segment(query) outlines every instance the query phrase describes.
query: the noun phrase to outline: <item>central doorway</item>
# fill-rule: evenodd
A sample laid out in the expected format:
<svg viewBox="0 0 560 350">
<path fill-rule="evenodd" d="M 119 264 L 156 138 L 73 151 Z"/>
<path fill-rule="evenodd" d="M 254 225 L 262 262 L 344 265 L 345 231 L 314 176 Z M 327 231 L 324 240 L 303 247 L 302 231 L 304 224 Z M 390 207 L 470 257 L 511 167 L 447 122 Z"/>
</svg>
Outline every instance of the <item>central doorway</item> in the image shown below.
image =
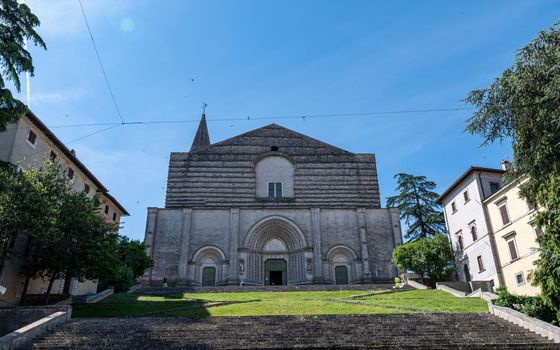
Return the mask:
<svg viewBox="0 0 560 350">
<path fill-rule="evenodd" d="M 287 285 L 287 265 L 286 260 L 282 259 L 269 259 L 265 261 L 265 278 L 264 285 Z"/>
<path fill-rule="evenodd" d="M 216 272 L 216 271 L 215 267 L 204 267 L 202 271 L 202 286 L 215 286 Z"/>
<path fill-rule="evenodd" d="M 347 285 L 348 283 L 348 270 L 346 266 L 336 266 L 335 269 L 335 283 L 338 285 Z"/>
</svg>

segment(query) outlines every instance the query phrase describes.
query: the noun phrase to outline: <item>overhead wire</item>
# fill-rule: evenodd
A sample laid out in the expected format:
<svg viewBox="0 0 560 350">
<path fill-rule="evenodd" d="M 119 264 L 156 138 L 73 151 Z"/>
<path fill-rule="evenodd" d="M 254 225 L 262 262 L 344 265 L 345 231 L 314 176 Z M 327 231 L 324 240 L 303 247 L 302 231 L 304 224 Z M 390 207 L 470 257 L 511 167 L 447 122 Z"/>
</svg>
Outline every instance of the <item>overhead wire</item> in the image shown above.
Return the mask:
<svg viewBox="0 0 560 350">
<path fill-rule="evenodd" d="M 418 109 L 383 111 L 364 112 L 352 113 L 326 114 L 310 114 L 275 116 L 256 116 L 252 117 L 249 115 L 242 117 L 233 117 L 225 118 L 207 119 L 207 122 L 220 122 L 243 121 L 270 120 L 299 119 L 305 120 L 307 119 L 322 118 L 351 117 L 359 117 L 376 116 L 402 114 L 416 114 L 440 112 L 453 112 L 458 111 L 473 110 L 475 107 L 460 107 L 462 108 Z M 56 128 L 88 127 L 93 126 L 133 125 L 168 124 L 193 123 L 197 123 L 201 119 L 180 119 L 178 120 L 142 120 L 123 122 L 119 123 L 115 122 L 95 123 L 71 124 L 50 126 L 51 129 Z"/>
<path fill-rule="evenodd" d="M 88 31 L 96 56 L 102 72 L 104 78 L 112 100 L 118 116 L 120 118 L 122 125 L 124 122 L 124 120 L 112 89 L 106 72 L 103 64 L 91 29 L 81 0 L 77 0 L 80 6 L 84 21 Z"/>
</svg>

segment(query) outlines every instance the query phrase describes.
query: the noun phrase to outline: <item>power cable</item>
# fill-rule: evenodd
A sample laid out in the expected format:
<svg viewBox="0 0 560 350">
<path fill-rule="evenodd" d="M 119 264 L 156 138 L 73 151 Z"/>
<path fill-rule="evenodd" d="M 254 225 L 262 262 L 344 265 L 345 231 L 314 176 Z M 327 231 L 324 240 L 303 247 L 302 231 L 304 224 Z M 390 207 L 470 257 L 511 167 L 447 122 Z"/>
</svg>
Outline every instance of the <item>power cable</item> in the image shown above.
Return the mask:
<svg viewBox="0 0 560 350">
<path fill-rule="evenodd" d="M 93 36 L 92 31 L 89 25 L 85 11 L 81 0 L 78 0 L 84 20 L 86 26 L 90 36 L 96 56 L 99 64 L 107 86 L 112 100 L 117 113 L 120 119 L 122 124 L 124 124 L 124 120 L 122 116 L 112 89 L 110 84 L 103 64 L 96 44 Z"/>
<path fill-rule="evenodd" d="M 298 115 L 286 116 L 260 116 L 253 117 L 249 116 L 241 117 L 235 117 L 212 119 L 207 119 L 207 122 L 219 122 L 242 121 L 265 120 L 301 119 L 327 118 L 344 117 L 359 117 L 376 116 L 402 114 L 416 114 L 440 112 L 450 112 L 470 110 L 476 109 L 473 107 L 464 107 L 462 108 L 421 109 L 386 111 L 363 112 L 357 113 L 323 114 Z M 59 128 L 86 127 L 91 126 L 133 125 L 167 124 L 192 123 L 196 123 L 200 121 L 200 119 L 189 119 L 187 120 L 170 120 L 148 121 L 133 121 L 118 123 L 114 122 L 98 123 L 71 124 L 65 125 L 57 125 L 49 127 L 50 129 Z"/>
</svg>

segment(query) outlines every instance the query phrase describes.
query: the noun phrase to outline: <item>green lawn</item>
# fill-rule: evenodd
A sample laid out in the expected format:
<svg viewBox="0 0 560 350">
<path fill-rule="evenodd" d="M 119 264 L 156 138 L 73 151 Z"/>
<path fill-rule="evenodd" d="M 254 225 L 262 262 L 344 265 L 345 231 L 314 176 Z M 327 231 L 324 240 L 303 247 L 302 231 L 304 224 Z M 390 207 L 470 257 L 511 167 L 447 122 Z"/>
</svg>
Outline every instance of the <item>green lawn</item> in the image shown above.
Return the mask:
<svg viewBox="0 0 560 350">
<path fill-rule="evenodd" d="M 457 298 L 445 292 L 437 290 L 413 290 L 400 292 L 360 291 L 261 292 L 223 293 L 189 293 L 173 296 L 155 296 L 128 294 L 123 293 L 114 295 L 97 304 L 81 304 L 73 306 L 73 317 L 111 317 L 134 316 L 184 316 L 189 317 L 212 316 L 240 316 L 285 315 L 342 314 L 397 313 L 432 312 L 487 312 L 487 303 L 477 298 Z"/>
</svg>

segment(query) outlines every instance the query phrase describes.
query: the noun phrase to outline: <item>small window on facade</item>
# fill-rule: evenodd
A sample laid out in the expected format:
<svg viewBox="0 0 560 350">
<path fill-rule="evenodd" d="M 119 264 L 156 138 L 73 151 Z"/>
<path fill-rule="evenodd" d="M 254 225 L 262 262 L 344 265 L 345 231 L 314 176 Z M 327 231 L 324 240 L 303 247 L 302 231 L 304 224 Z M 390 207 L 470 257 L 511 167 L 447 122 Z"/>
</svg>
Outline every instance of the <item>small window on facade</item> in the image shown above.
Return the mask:
<svg viewBox="0 0 560 350">
<path fill-rule="evenodd" d="M 470 199 L 468 191 L 464 191 L 463 194 L 465 204 L 466 203 L 470 200 Z"/>
<path fill-rule="evenodd" d="M 490 187 L 490 190 L 492 194 L 496 192 L 500 189 L 500 184 L 497 182 L 491 182 L 489 183 Z"/>
<path fill-rule="evenodd" d="M 482 261 L 482 256 L 478 256 L 477 259 L 478 266 L 479 270 L 479 272 L 483 272 L 485 270 L 484 268 L 483 259 Z"/>
<path fill-rule="evenodd" d="M 268 198 L 282 198 L 283 194 L 282 182 L 269 182 L 268 185 Z"/>
<path fill-rule="evenodd" d="M 536 204 L 533 202 L 528 202 L 527 204 L 529 212 L 530 211 L 532 211 L 536 209 Z"/>
<path fill-rule="evenodd" d="M 517 260 L 519 257 L 516 245 L 515 239 L 514 237 L 510 239 L 507 242 L 510 253 L 511 261 Z"/>
<path fill-rule="evenodd" d="M 56 160 L 57 156 L 57 155 L 54 151 L 50 151 L 49 158 L 51 162 L 54 162 Z"/>
<path fill-rule="evenodd" d="M 84 192 L 87 194 L 89 194 L 90 190 L 90 186 L 88 184 L 84 184 Z"/>
<path fill-rule="evenodd" d="M 457 211 L 457 209 L 456 204 L 457 203 L 453 202 L 451 204 L 452 213 L 458 212 Z"/>
<path fill-rule="evenodd" d="M 459 235 L 458 238 L 458 246 L 461 251 L 462 249 L 463 251 L 464 247 L 463 239 L 461 235 Z"/>
<path fill-rule="evenodd" d="M 112 220 L 115 221 L 116 221 L 116 213 L 113 213 Z"/>
<path fill-rule="evenodd" d="M 35 145 L 36 141 L 36 134 L 31 130 L 30 129 L 27 138 L 27 140 L 30 144 Z"/>
<path fill-rule="evenodd" d="M 510 220 L 507 208 L 506 202 L 502 202 L 504 203 L 499 206 L 499 210 L 501 217 L 503 226 L 504 225 L 506 225 L 510 223 Z"/>
<path fill-rule="evenodd" d="M 68 179 L 73 180 L 74 178 L 74 170 L 71 168 L 69 168 L 67 173 Z"/>
<path fill-rule="evenodd" d="M 525 282 L 523 272 L 520 272 L 515 275 L 515 276 L 517 284 L 518 285 L 523 285 Z"/>
<path fill-rule="evenodd" d="M 539 227 L 535 224 L 533 224 L 533 229 L 535 233 L 537 241 L 543 234 L 543 232 L 542 228 Z"/>
<path fill-rule="evenodd" d="M 278 151 L 279 150 L 278 146 L 271 146 L 271 151 Z"/>
<path fill-rule="evenodd" d="M 106 214 L 108 214 L 109 210 L 109 206 L 107 205 L 105 205 L 104 212 Z"/>
<path fill-rule="evenodd" d="M 472 225 L 470 230 L 471 232 L 473 242 L 477 240 L 478 238 L 477 233 L 477 229 L 475 225 Z"/>
</svg>

